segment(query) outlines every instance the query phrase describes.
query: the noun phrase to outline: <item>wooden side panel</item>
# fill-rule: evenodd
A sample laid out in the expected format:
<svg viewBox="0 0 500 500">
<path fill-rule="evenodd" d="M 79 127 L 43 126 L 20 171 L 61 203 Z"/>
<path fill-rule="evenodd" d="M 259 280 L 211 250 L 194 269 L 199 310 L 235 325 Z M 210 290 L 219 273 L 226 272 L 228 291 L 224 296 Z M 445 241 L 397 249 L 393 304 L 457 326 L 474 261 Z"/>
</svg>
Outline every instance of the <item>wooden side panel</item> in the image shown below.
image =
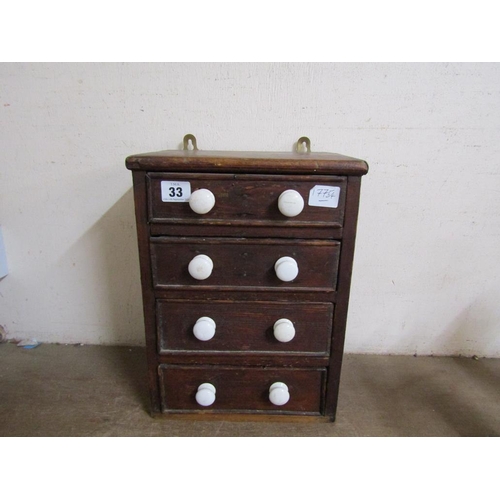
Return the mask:
<svg viewBox="0 0 500 500">
<path fill-rule="evenodd" d="M 344 236 L 340 258 L 337 299 L 334 319 L 332 345 L 328 378 L 328 388 L 326 404 L 326 414 L 335 421 L 338 400 L 340 377 L 344 346 L 350 290 L 358 214 L 361 177 L 351 177 L 348 181 L 346 208 L 346 216 L 344 226 Z"/>
<path fill-rule="evenodd" d="M 160 399 L 158 378 L 156 370 L 157 363 L 156 340 L 156 327 L 155 300 L 152 283 L 151 263 L 149 243 L 149 239 L 147 219 L 147 193 L 146 176 L 144 172 L 138 171 L 133 171 L 133 182 L 136 222 L 140 263 L 145 332 L 147 356 L 148 372 L 148 381 L 150 393 L 151 405 L 151 412 L 154 414 L 160 412 Z"/>
</svg>

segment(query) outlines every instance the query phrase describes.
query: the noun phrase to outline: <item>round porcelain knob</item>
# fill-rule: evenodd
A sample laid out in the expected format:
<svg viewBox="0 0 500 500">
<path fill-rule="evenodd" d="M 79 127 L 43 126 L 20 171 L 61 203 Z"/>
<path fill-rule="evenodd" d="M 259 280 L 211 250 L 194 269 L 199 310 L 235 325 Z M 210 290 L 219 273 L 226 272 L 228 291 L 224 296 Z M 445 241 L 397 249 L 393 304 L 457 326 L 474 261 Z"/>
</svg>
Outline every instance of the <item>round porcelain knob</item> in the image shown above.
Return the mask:
<svg viewBox="0 0 500 500">
<path fill-rule="evenodd" d="M 209 406 L 213 404 L 216 398 L 215 396 L 216 392 L 215 388 L 212 384 L 208 383 L 204 383 L 199 386 L 195 397 L 198 404 L 202 406 Z"/>
<path fill-rule="evenodd" d="M 297 262 L 293 258 L 289 257 L 282 257 L 276 261 L 274 268 L 277 276 L 280 280 L 286 282 L 293 281 L 298 275 L 299 270 Z"/>
<path fill-rule="evenodd" d="M 288 217 L 294 217 L 300 214 L 304 207 L 304 200 L 302 196 L 297 191 L 290 189 L 285 191 L 279 196 L 278 203 L 278 208 L 282 214 Z"/>
<path fill-rule="evenodd" d="M 274 337 L 280 342 L 284 343 L 289 342 L 294 338 L 295 334 L 295 328 L 292 322 L 287 319 L 283 318 L 276 321 L 273 327 Z"/>
<path fill-rule="evenodd" d="M 272 384 L 269 390 L 269 398 L 272 404 L 279 406 L 285 405 L 289 400 L 290 396 L 287 385 L 281 382 L 277 382 Z"/>
<path fill-rule="evenodd" d="M 216 328 L 216 324 L 212 318 L 208 317 L 200 317 L 197 321 L 193 328 L 193 333 L 196 338 L 201 341 L 208 341 L 214 337 Z"/>
<path fill-rule="evenodd" d="M 192 192 L 192 193 L 189 199 L 189 206 L 195 213 L 200 214 L 205 214 L 209 212 L 214 207 L 215 203 L 215 196 L 210 190 L 206 189 L 199 189 Z"/>
<path fill-rule="evenodd" d="M 211 274 L 213 269 L 213 261 L 206 255 L 201 254 L 194 257 L 190 262 L 188 267 L 188 271 L 190 275 L 194 278 L 198 280 L 204 280 L 208 278 Z"/>
</svg>

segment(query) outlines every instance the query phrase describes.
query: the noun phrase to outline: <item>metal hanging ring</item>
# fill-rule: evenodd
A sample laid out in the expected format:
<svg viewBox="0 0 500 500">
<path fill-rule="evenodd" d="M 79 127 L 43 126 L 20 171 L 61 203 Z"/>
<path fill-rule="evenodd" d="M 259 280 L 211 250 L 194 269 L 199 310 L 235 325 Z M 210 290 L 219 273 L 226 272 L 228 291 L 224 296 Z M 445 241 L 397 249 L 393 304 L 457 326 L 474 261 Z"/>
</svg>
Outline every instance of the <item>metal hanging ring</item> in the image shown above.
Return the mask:
<svg viewBox="0 0 500 500">
<path fill-rule="evenodd" d="M 198 150 L 197 145 L 196 137 L 192 134 L 186 134 L 183 139 L 183 149 L 187 151 L 189 150 L 188 145 L 189 147 L 189 141 L 191 141 L 193 148 L 193 150 Z"/>
<path fill-rule="evenodd" d="M 311 143 L 309 138 L 304 136 L 304 137 L 299 138 L 298 142 L 297 140 L 296 151 L 299 153 L 306 153 L 304 152 L 310 153 L 311 151 Z M 305 150 L 303 151 L 300 147 L 304 144 L 305 146 Z"/>
</svg>

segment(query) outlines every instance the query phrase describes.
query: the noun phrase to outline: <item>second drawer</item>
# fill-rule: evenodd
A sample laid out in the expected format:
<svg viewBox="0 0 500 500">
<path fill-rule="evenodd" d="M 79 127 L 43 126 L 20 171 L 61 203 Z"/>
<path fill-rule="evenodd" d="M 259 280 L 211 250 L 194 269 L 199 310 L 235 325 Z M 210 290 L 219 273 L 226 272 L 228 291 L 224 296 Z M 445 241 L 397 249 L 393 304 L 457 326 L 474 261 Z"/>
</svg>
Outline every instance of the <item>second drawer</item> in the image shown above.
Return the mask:
<svg viewBox="0 0 500 500">
<path fill-rule="evenodd" d="M 341 242 L 322 240 L 251 239 L 243 238 L 173 238 L 159 237 L 151 239 L 151 251 L 153 284 L 156 289 L 237 289 L 277 291 L 284 288 L 299 290 L 324 291 L 333 291 L 336 287 Z M 283 260 L 289 261 L 279 266 L 283 271 L 281 276 L 276 266 Z"/>
<path fill-rule="evenodd" d="M 301 354 L 329 354 L 332 325 L 333 303 L 292 302 L 264 301 L 258 302 L 236 301 L 180 301 L 158 300 L 156 308 L 157 312 L 158 348 L 160 353 L 193 351 L 240 352 L 275 352 Z"/>
</svg>

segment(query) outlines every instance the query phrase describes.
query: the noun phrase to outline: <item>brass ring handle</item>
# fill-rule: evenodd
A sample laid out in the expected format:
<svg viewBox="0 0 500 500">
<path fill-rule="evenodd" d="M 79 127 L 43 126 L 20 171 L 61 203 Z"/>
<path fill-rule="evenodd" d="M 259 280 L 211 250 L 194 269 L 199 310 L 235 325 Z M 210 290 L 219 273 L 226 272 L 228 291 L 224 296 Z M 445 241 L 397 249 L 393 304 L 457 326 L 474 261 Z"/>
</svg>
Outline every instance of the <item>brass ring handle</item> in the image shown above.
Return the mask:
<svg viewBox="0 0 500 500">
<path fill-rule="evenodd" d="M 299 138 L 296 145 L 296 151 L 299 153 L 310 153 L 311 151 L 311 143 L 309 138 L 304 136 L 304 137 Z M 304 146 L 304 150 L 301 149 L 301 146 Z"/>
<path fill-rule="evenodd" d="M 189 150 L 189 143 L 190 141 L 193 147 L 193 150 L 198 150 L 197 146 L 196 137 L 192 134 L 186 134 L 183 139 L 183 149 L 185 150 Z"/>
</svg>

